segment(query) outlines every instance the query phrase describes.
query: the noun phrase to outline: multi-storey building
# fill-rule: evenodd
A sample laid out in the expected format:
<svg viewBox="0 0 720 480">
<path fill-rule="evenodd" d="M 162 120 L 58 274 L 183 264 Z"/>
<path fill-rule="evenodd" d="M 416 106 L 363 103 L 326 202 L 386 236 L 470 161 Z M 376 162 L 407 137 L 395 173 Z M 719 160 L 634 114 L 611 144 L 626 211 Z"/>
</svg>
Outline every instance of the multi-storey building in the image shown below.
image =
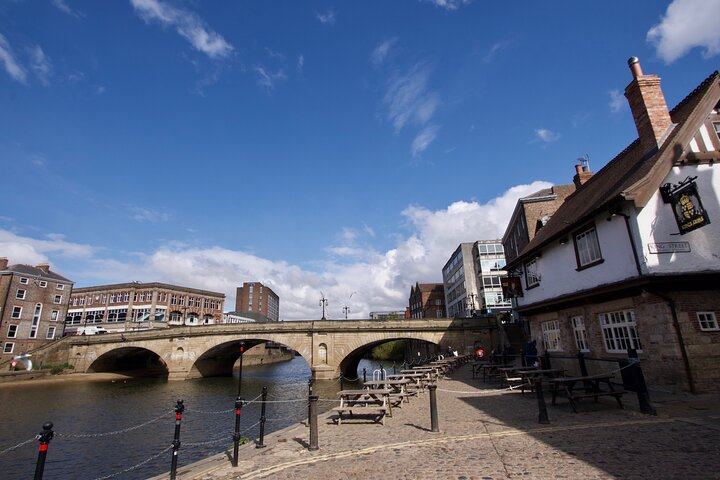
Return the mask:
<svg viewBox="0 0 720 480">
<path fill-rule="evenodd" d="M 638 352 L 647 383 L 693 392 L 720 391 L 720 321 L 720 255 L 720 176 L 717 171 L 720 154 L 720 73 L 714 72 L 673 109 L 669 112 L 657 75 L 644 75 L 636 58 L 631 58 L 629 63 L 633 78 L 625 91 L 639 136 L 593 176 L 580 165 L 576 174 L 589 176 L 562 204 L 543 227 L 506 267 L 518 275 L 523 291 L 516 310 L 529 322 L 531 334 L 542 352 L 556 352 L 565 357 L 586 351 L 591 357 L 626 359 L 631 350 Z M 587 363 L 590 373 L 607 370 L 607 364 Z"/>
<path fill-rule="evenodd" d="M 62 322 L 67 312 L 69 297 L 74 282 L 50 270 L 49 264 L 40 264 L 36 266 L 22 265 L 8 265 L 8 259 L 3 257 L 0 261 L 0 340 L 2 360 L 12 355 L 27 352 L 53 340 L 62 334 Z"/>
<path fill-rule="evenodd" d="M 506 276 L 503 248 L 499 240 L 484 240 L 471 243 L 464 243 L 460 244 L 443 268 L 443 280 L 447 313 L 449 317 L 466 317 L 475 315 L 479 313 L 488 314 L 509 310 L 511 306 L 508 300 L 504 298 L 502 293 L 501 278 Z"/>
<path fill-rule="evenodd" d="M 272 289 L 259 282 L 244 282 L 242 287 L 237 287 L 236 302 L 236 313 L 245 314 L 258 314 L 264 317 L 269 321 L 279 321 L 279 297 Z"/>
<path fill-rule="evenodd" d="M 411 318 L 442 318 L 446 316 L 445 303 L 444 287 L 442 283 L 427 283 L 421 284 L 417 282 L 411 289 L 409 299 L 409 309 Z"/>
<path fill-rule="evenodd" d="M 505 269 L 506 261 L 503 247 L 499 240 L 485 240 L 474 243 L 473 253 L 477 278 L 478 294 L 478 301 L 483 314 L 495 314 L 511 310 L 510 298 L 504 298 L 502 286 L 502 279 L 508 275 Z"/>
<path fill-rule="evenodd" d="M 96 326 L 100 324 L 110 331 L 129 330 L 144 328 L 221 323 L 222 318 L 225 295 L 220 293 L 161 283 L 149 283 L 133 282 L 128 283 L 78 288 L 73 290 L 65 322 L 67 334 L 73 332 L 78 326 L 91 324 Z"/>
</svg>

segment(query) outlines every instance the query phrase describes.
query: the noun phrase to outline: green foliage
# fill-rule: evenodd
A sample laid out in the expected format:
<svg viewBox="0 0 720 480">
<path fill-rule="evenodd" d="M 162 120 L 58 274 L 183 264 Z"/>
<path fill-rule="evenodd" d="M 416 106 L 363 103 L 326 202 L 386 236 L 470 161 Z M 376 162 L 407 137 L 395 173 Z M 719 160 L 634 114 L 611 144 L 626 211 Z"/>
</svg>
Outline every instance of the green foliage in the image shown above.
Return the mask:
<svg viewBox="0 0 720 480">
<path fill-rule="evenodd" d="M 403 360 L 404 358 L 406 347 L 406 340 L 397 340 L 395 341 L 391 341 L 377 346 L 372 349 L 370 353 L 370 358 L 377 360 Z"/>
<path fill-rule="evenodd" d="M 62 373 L 65 369 L 71 370 L 75 368 L 66 362 L 62 364 L 47 364 L 42 366 L 42 370 L 50 370 L 51 375 L 56 375 Z"/>
</svg>

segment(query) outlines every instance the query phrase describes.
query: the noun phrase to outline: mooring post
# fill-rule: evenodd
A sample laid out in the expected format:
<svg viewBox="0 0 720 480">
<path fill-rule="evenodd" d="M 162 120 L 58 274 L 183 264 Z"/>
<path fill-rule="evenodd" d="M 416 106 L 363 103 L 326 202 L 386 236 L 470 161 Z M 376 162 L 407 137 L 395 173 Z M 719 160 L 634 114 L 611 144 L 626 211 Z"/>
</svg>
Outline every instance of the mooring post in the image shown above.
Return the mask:
<svg viewBox="0 0 720 480">
<path fill-rule="evenodd" d="M 628 368 L 632 373 L 641 413 L 657 416 L 657 411 L 651 403 L 648 389 L 644 377 L 637 351 L 632 348 L 628 348 L 628 360 L 629 364 Z"/>
<path fill-rule="evenodd" d="M 542 382 L 542 375 L 538 375 L 534 380 L 535 384 L 535 389 L 539 412 L 539 417 L 538 422 L 542 424 L 550 424 L 549 420 L 545 401 Z"/>
<path fill-rule="evenodd" d="M 181 444 L 180 439 L 180 435 L 181 425 L 184 408 L 183 400 L 177 400 L 175 408 L 175 425 L 174 438 L 172 444 L 172 456 L 171 465 L 170 480 L 176 480 L 176 475 L 178 456 L 178 452 Z"/>
<path fill-rule="evenodd" d="M 437 403 L 436 393 L 437 385 L 433 384 L 428 385 L 430 393 L 430 402 L 431 424 L 431 432 L 439 432 L 438 418 Z"/>
<path fill-rule="evenodd" d="M 265 448 L 264 441 L 264 433 L 266 418 L 266 410 L 267 392 L 267 388 L 265 385 L 262 389 L 261 404 L 260 430 L 258 443 L 256 444 L 256 448 Z"/>
<path fill-rule="evenodd" d="M 52 422 L 46 422 L 42 427 L 43 430 L 35 437 L 40 443 L 34 478 L 36 480 L 42 480 L 47 453 L 50 441 L 51 441 L 54 435 Z"/>
<path fill-rule="evenodd" d="M 319 449 L 318 444 L 318 426 L 317 415 L 318 395 L 309 395 L 310 421 L 310 435 L 309 450 L 314 451 Z"/>
<path fill-rule="evenodd" d="M 233 450 L 232 467 L 238 467 L 239 444 L 241 437 L 240 432 L 241 412 L 244 401 L 241 397 L 237 397 L 235 404 L 235 429 L 232 437 L 234 446 L 233 445 Z"/>
</svg>

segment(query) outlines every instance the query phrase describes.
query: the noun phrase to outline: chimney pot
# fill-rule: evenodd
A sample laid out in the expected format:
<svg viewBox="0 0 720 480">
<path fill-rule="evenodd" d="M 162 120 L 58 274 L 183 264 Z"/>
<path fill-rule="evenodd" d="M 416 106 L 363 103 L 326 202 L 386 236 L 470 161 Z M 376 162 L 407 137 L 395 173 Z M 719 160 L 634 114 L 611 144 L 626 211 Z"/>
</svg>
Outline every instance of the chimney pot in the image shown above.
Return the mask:
<svg viewBox="0 0 720 480">
<path fill-rule="evenodd" d="M 5 270 L 8 266 L 8 258 L 6 257 L 0 257 L 0 270 Z"/>
<path fill-rule="evenodd" d="M 629 58 L 628 63 L 629 66 L 634 78 L 636 78 L 643 75 L 643 73 L 638 58 L 633 56 Z"/>
<path fill-rule="evenodd" d="M 50 267 L 50 265 L 46 263 L 40 263 L 42 264 L 37 264 L 36 267 L 45 273 L 49 273 Z"/>
<path fill-rule="evenodd" d="M 576 164 L 575 167 L 577 175 L 578 174 L 582 172 L 583 170 L 582 171 L 582 166 L 580 164 Z"/>
</svg>

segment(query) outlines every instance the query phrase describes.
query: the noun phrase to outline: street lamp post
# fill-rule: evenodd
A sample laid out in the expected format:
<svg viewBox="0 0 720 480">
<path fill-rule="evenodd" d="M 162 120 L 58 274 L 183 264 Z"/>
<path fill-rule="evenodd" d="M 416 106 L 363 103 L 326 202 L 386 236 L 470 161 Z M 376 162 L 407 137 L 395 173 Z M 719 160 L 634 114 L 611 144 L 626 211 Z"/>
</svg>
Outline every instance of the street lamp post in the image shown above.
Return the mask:
<svg viewBox="0 0 720 480">
<path fill-rule="evenodd" d="M 321 320 L 326 320 L 325 315 L 325 307 L 327 307 L 328 303 L 327 299 L 325 298 L 323 293 L 321 291 L 321 299 L 319 303 L 319 304 L 322 308 L 322 316 Z"/>
<path fill-rule="evenodd" d="M 351 309 L 347 306 L 344 306 L 343 309 L 345 316 L 346 321 L 348 318 L 348 314 L 350 310 Z"/>
</svg>

